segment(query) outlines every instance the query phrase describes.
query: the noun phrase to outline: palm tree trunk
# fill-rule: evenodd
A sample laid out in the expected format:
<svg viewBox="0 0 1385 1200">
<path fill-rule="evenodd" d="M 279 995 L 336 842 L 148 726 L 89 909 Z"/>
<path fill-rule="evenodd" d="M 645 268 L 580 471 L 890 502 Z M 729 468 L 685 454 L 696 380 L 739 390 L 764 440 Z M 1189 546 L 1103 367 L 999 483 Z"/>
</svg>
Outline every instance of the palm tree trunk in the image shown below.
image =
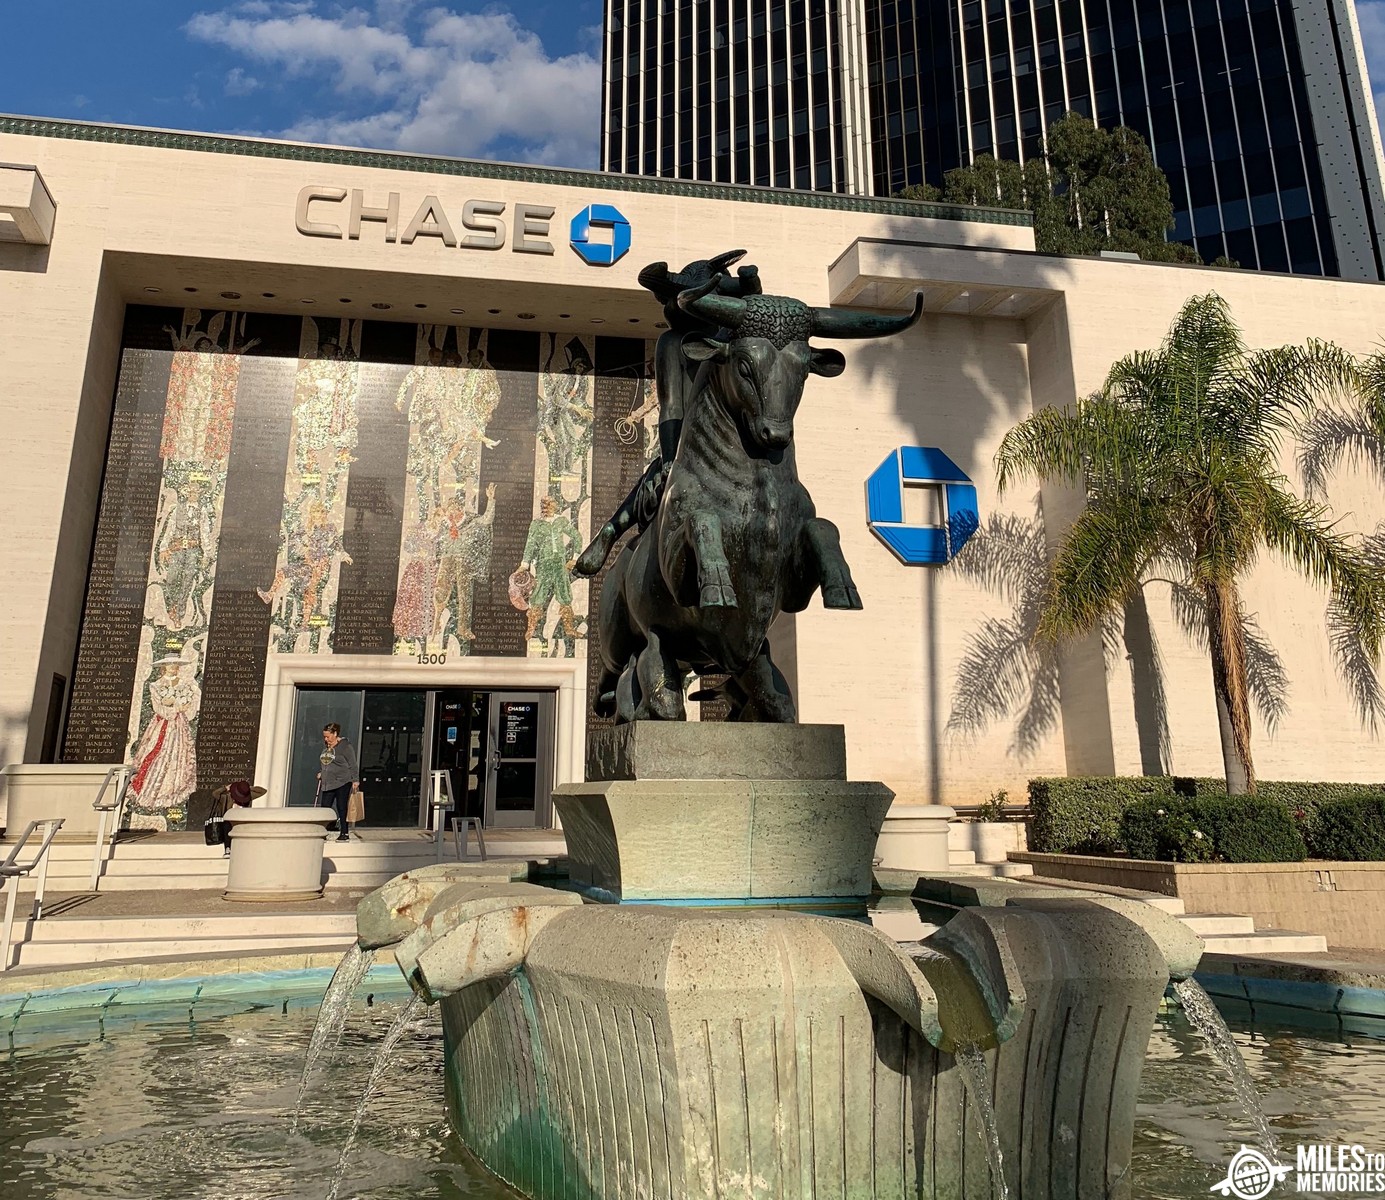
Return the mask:
<svg viewBox="0 0 1385 1200">
<path fill-rule="evenodd" d="M 1227 790 L 1231 795 L 1252 794 L 1255 790 L 1255 777 L 1251 749 L 1251 726 L 1244 628 L 1238 594 L 1234 582 L 1218 582 L 1205 585 L 1210 650 Z"/>
</svg>

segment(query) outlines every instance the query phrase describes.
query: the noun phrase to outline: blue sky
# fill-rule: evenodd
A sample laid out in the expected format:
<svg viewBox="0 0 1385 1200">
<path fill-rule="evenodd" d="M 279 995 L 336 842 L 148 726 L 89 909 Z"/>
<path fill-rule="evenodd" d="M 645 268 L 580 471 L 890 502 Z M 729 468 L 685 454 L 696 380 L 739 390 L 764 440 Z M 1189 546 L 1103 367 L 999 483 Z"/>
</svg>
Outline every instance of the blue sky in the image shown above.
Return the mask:
<svg viewBox="0 0 1385 1200">
<path fill-rule="evenodd" d="M 596 166 L 599 123 L 601 0 L 521 0 L 510 5 L 440 4 L 435 0 L 361 0 L 353 4 L 303 0 L 178 3 L 167 0 L 50 0 L 45 4 L 7 4 L 0 47 L 0 112 L 275 137 L 557 165 Z"/>
<path fill-rule="evenodd" d="M 46 4 L 8 4 L 0 53 L 0 112 L 254 135 L 586 168 L 597 165 L 602 0 L 518 0 L 508 5 L 440 4 L 435 0 L 247 0 L 185 4 L 164 0 L 51 0 Z M 1385 86 L 1385 0 L 1361 0 L 1357 12 L 1379 104 Z"/>
</svg>

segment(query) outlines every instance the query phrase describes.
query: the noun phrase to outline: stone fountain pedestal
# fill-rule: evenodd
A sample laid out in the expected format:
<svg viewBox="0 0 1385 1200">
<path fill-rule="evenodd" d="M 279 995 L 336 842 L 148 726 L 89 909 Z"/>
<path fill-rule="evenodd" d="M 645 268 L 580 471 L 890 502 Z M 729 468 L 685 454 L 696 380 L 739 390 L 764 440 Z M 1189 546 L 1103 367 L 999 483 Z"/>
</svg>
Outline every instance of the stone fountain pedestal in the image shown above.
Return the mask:
<svg viewBox="0 0 1385 1200">
<path fill-rule="evenodd" d="M 624 902 L 645 900 L 750 901 L 863 898 L 871 892 L 874 849 L 894 794 L 881 783 L 847 781 L 844 727 L 837 725 L 794 725 L 638 722 L 599 732 L 589 739 L 587 782 L 557 787 L 553 797 L 566 835 L 572 881 Z"/>
<path fill-rule="evenodd" d="M 556 792 L 579 892 L 508 878 L 474 878 L 452 863 L 397 877 L 360 904 L 357 935 L 363 948 L 390 946 L 412 988 L 442 1012 L 450 1116 L 462 1140 L 494 1173 L 534 1200 L 781 1200 L 788 1198 L 995 1200 L 1000 1173 L 1014 1194 L 1056 1200 L 1122 1200 L 1130 1195 L 1131 1142 L 1141 1061 L 1165 985 L 1195 969 L 1202 943 L 1172 916 L 1133 900 L 1056 896 L 962 910 L 922 944 L 896 942 L 860 920 L 787 911 L 868 894 L 876 839 L 892 796 L 882 784 L 848 782 L 840 727 L 632 725 L 592 738 L 588 781 Z M 977 1120 L 984 1109 L 999 1157 L 988 1154 Z"/>
</svg>

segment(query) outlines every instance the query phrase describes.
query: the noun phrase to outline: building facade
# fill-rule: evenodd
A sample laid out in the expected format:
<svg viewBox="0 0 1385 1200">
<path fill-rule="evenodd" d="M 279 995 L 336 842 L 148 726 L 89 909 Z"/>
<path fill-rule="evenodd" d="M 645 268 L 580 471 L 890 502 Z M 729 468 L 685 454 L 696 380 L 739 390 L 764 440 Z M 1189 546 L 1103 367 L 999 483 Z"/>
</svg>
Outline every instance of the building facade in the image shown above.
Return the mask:
<svg viewBox="0 0 1385 1200">
<path fill-rule="evenodd" d="M 1378 128 L 1352 0 L 956 0 L 840 0 L 807 19 L 803 1 L 761 0 L 748 8 L 781 37 L 780 79 L 753 68 L 777 43 L 756 41 L 744 17 L 713 25 L 711 53 L 678 38 L 679 30 L 714 13 L 714 6 L 609 0 L 603 165 L 632 173 L 891 195 L 911 183 L 941 184 L 945 172 L 985 154 L 1022 161 L 1041 152 L 1047 128 L 1067 111 L 1081 112 L 1104 126 L 1127 125 L 1143 134 L 1170 183 L 1175 223 L 1169 238 L 1193 245 L 1208 263 L 1226 255 L 1248 268 L 1373 280 L 1385 278 L 1385 204 Z M 823 47 L 824 78 L 807 86 L 794 75 L 797 45 Z M 661 153 L 670 130 L 707 132 L 707 153 Z M 841 117 L 841 134 L 835 145 L 815 125 L 817 96 L 831 97 L 823 120 Z M 705 77 L 707 101 L 688 108 L 689 93 L 666 82 Z M 742 113 L 751 115 L 744 142 L 737 142 Z M 801 127 L 808 141 L 782 140 Z M 846 152 L 830 158 L 818 151 L 839 146 Z M 756 126 L 762 108 L 770 125 Z"/>
<path fill-rule="evenodd" d="M 1329 336 L 1358 354 L 1377 348 L 1385 291 L 1367 284 L 1037 255 L 1022 215 L 818 193 L 702 185 L 75 123 L 0 117 L 0 301 L 7 351 L 0 359 L 0 502 L 9 519 L 0 541 L 1 763 L 13 772 L 130 763 L 135 773 L 131 821 L 157 831 L 199 822 L 215 787 L 244 776 L 268 788 L 267 803 L 312 804 L 323 723 L 338 720 L 359 746 L 374 822 L 412 825 L 424 819 L 428 772 L 441 769 L 490 825 L 546 824 L 550 786 L 583 778 L 601 578 L 571 582 L 566 563 L 625 495 L 649 459 L 657 410 L 650 360 L 663 312 L 636 279 L 649 260 L 680 264 L 743 245 L 769 290 L 815 304 L 902 311 L 921 292 L 923 320 L 899 338 L 846 344 L 846 373 L 810 381 L 794 425 L 798 468 L 822 515 L 836 522 L 866 608 L 857 614 L 812 607 L 775 625 L 774 649 L 806 721 L 845 725 L 853 778 L 884 780 L 904 803 L 971 802 L 1044 773 L 1220 772 L 1215 706 L 1206 655 L 1179 632 L 1157 583 L 1147 597 L 1163 693 L 1176 699 L 1151 742 L 1130 658 L 1094 642 L 1069 647 L 1051 688 L 1039 677 L 1015 710 L 963 735 L 958 722 L 990 623 L 1012 620 L 1019 579 L 991 580 L 947 549 L 953 501 L 979 513 L 978 537 L 1012 540 L 1010 560 L 1038 571 L 1074 500 L 1049 488 L 997 493 L 990 463 L 1005 431 L 1034 410 L 1091 391 L 1123 354 L 1156 345 L 1187 296 L 1221 290 L 1255 346 Z M 1377 779 L 1380 752 L 1327 659 L 1322 594 L 1270 561 L 1245 582 L 1246 603 L 1283 659 L 1292 694 L 1275 734 L 1255 731 L 1261 777 Z M 930 502 L 882 518 L 878 483 L 892 463 L 915 463 L 940 485 Z M 1374 482 L 1345 470 L 1331 490 L 1344 527 L 1369 531 L 1385 518 Z M 881 520 L 945 547 L 925 562 L 904 561 Z M 919 468 L 899 468 L 895 486 L 920 483 Z"/>
</svg>

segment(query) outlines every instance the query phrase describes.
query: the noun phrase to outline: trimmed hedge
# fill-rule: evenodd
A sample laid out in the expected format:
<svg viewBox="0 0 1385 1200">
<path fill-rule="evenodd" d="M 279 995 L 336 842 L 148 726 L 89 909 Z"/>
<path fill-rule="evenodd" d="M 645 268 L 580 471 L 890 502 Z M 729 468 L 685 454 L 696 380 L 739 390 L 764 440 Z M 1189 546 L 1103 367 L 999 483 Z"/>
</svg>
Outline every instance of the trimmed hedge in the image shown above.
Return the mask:
<svg viewBox="0 0 1385 1200">
<path fill-rule="evenodd" d="M 1032 779 L 1029 784 L 1030 823 L 1030 848 L 1036 852 L 1112 854 L 1122 850 L 1121 816 L 1131 805 L 1149 798 L 1198 798 L 1226 796 L 1224 779 L 1148 775 L 1144 777 L 1049 777 Z M 1346 798 L 1365 796 L 1385 800 L 1385 785 L 1284 781 L 1259 782 L 1255 799 L 1275 801 L 1281 804 L 1303 836 L 1311 858 L 1340 858 L 1341 838 L 1324 844 L 1319 836 L 1320 812 L 1323 805 Z"/>
<path fill-rule="evenodd" d="M 1189 797 L 1174 795 L 1165 798 L 1143 799 L 1128 807 L 1122 816 L 1120 826 L 1123 847 L 1132 858 L 1179 862 L 1298 862 L 1307 858 L 1305 840 L 1282 801 L 1254 796 L 1215 796 Z"/>
<path fill-rule="evenodd" d="M 1333 798 L 1318 805 L 1312 846 L 1314 857 L 1343 861 L 1385 861 L 1385 796 L 1365 791 Z"/>
</svg>

